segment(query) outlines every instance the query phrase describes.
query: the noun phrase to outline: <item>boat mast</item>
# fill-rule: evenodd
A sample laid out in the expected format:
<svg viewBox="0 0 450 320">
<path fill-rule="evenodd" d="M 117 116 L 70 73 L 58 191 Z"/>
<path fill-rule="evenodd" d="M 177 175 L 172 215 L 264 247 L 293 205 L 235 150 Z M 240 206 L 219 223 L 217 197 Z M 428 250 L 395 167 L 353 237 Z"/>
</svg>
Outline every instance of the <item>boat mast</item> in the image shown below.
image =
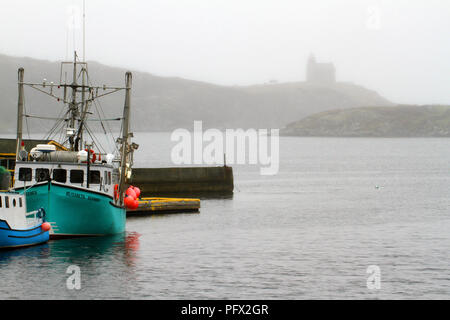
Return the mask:
<svg viewBox="0 0 450 320">
<path fill-rule="evenodd" d="M 76 75 L 77 75 L 76 71 L 76 67 L 77 63 L 76 61 L 77 55 L 75 50 L 74 54 L 73 71 L 73 81 L 71 86 L 72 90 L 72 100 L 70 104 L 69 102 L 69 108 L 71 111 L 70 126 L 71 130 L 75 128 L 75 121 L 78 114 L 78 109 L 76 99 L 77 88 Z M 75 151 L 75 143 L 73 135 L 69 138 L 70 145 L 70 149 L 71 151 Z"/>
<path fill-rule="evenodd" d="M 123 123 L 122 140 L 121 163 L 119 186 L 120 203 L 123 203 L 124 195 L 125 183 L 126 183 L 129 164 L 128 161 L 128 155 L 130 151 L 130 138 L 129 129 L 130 107 L 130 94 L 132 82 L 132 76 L 131 72 L 126 72 L 126 88 L 124 108 L 123 115 Z"/>
<path fill-rule="evenodd" d="M 77 133 L 77 137 L 75 140 L 75 151 L 79 151 L 80 147 L 79 144 L 80 140 L 82 145 L 83 143 L 83 127 L 87 111 L 88 105 L 85 100 L 85 74 L 86 70 L 84 65 L 81 70 L 82 78 L 82 95 L 81 104 L 82 116 L 79 122 L 79 128 Z"/>
<path fill-rule="evenodd" d="M 17 127 L 17 131 L 16 152 L 16 161 L 20 160 L 19 159 L 19 152 L 21 147 L 22 141 L 22 131 L 23 121 L 24 99 L 24 85 L 23 81 L 24 79 L 24 70 L 25 69 L 21 68 L 18 71 L 18 106 Z"/>
<path fill-rule="evenodd" d="M 70 151 L 79 151 L 83 145 L 83 135 L 91 103 L 95 100 L 122 90 L 126 90 L 126 96 L 124 110 L 123 142 L 118 140 L 117 144 L 122 144 L 121 149 L 121 160 L 125 169 L 120 177 L 121 183 L 125 183 L 130 171 L 132 160 L 131 153 L 139 147 L 130 141 L 132 136 L 129 132 L 130 99 L 131 83 L 131 72 L 126 72 L 126 87 L 104 86 L 91 86 L 87 68 L 87 63 L 77 61 L 78 56 L 75 50 L 73 61 L 61 62 L 60 80 L 57 89 L 63 88 L 63 98 L 53 93 L 53 82 L 46 91 L 46 85 L 45 78 L 43 83 L 24 83 L 24 68 L 18 69 L 18 103 L 16 160 L 20 159 L 19 151 L 22 145 L 24 106 L 24 86 L 28 86 L 55 99 L 59 102 L 61 101 L 68 106 L 67 115 L 69 119 L 56 119 L 59 120 L 66 120 L 66 136 L 68 140 Z M 67 83 L 67 72 L 64 82 L 62 82 L 63 68 L 66 65 L 73 65 L 73 75 L 71 83 Z M 81 64 L 82 85 L 78 85 L 77 80 L 77 64 Z M 77 93 L 81 93 L 82 102 L 77 102 Z M 68 88 L 70 88 L 72 96 L 69 96 Z M 103 89 L 102 94 L 97 91 Z M 108 120 L 122 120 L 120 118 Z"/>
</svg>

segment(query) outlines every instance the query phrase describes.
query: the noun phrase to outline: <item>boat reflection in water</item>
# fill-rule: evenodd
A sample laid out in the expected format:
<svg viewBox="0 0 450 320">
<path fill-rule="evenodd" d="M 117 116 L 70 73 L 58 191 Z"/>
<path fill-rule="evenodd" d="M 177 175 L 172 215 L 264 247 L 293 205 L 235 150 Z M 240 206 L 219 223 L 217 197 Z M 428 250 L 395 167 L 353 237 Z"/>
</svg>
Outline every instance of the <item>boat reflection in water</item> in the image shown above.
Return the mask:
<svg viewBox="0 0 450 320">
<path fill-rule="evenodd" d="M 133 232 L 129 232 L 115 235 L 98 237 L 77 238 L 54 241 L 41 245 L 20 250 L 0 252 L 0 273 L 5 282 L 14 281 L 14 292 L 0 289 L 0 299 L 9 299 L 25 297 L 29 299 L 62 299 L 73 298 L 94 299 L 100 297 L 107 299 L 133 295 L 133 293 L 139 290 L 139 286 L 136 282 L 135 271 L 139 248 L 139 240 L 140 234 Z M 81 290 L 69 290 L 66 284 L 72 274 L 70 266 L 78 266 L 80 273 Z M 11 288 L 12 283 L 4 285 Z"/>
</svg>

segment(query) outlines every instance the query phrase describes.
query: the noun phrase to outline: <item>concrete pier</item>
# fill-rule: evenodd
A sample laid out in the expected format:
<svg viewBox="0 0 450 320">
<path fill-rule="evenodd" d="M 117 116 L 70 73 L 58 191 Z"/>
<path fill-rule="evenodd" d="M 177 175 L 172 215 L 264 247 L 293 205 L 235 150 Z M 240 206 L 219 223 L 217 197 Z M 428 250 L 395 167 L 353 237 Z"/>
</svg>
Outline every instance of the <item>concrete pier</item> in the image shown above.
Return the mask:
<svg viewBox="0 0 450 320">
<path fill-rule="evenodd" d="M 185 167 L 163 168 L 133 168 L 131 180 L 131 184 L 140 188 L 143 196 L 151 197 L 158 196 L 186 195 L 193 196 L 191 195 L 200 196 L 205 194 L 228 195 L 233 193 L 234 186 L 233 177 L 233 172 L 232 167 L 224 166 L 222 167 Z"/>
</svg>

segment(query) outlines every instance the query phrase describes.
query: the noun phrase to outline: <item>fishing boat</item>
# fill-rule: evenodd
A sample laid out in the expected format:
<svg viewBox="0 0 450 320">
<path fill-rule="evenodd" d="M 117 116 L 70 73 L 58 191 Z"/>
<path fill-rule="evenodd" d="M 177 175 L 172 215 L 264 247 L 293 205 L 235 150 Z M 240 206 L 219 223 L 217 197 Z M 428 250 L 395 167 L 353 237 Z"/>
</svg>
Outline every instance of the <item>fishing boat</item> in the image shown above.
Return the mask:
<svg viewBox="0 0 450 320">
<path fill-rule="evenodd" d="M 126 223 L 125 189 L 131 174 L 133 152 L 139 146 L 131 141 L 132 135 L 129 131 L 130 100 L 132 76 L 131 72 L 125 73 L 125 87 L 97 86 L 92 85 L 88 72 L 87 63 L 79 60 L 76 52 L 74 52 L 74 60 L 69 62 L 61 62 L 61 76 L 65 67 L 66 80 L 61 77 L 58 84 L 44 82 L 40 83 L 24 83 L 24 68 L 18 69 L 18 103 L 16 163 L 14 177 L 14 191 L 26 195 L 26 205 L 31 210 L 42 208 L 46 213 L 46 219 L 51 225 L 50 238 L 111 235 L 124 232 Z M 58 135 L 62 138 L 57 142 L 65 148 L 58 151 L 54 145 L 37 145 L 29 151 L 25 149 L 22 140 L 23 120 L 38 116 L 24 113 L 24 87 L 29 87 L 45 94 L 62 104 L 65 111 L 61 118 L 47 119 L 56 121 L 52 131 L 59 131 Z M 106 121 L 121 121 L 121 131 L 118 138 L 113 143 L 116 149 L 112 152 L 106 152 L 104 147 L 88 128 L 88 122 L 93 114 L 93 104 L 98 110 L 99 98 L 122 90 L 125 91 L 125 100 L 122 117 L 111 119 L 102 118 L 100 111 L 92 121 L 100 121 L 102 125 Z M 72 72 L 71 81 L 67 81 L 67 69 Z M 112 131 L 110 136 L 104 132 L 104 139 L 113 137 Z M 86 141 L 90 137 L 91 141 Z"/>
<path fill-rule="evenodd" d="M 45 211 L 42 209 L 27 213 L 26 206 L 26 202 L 23 195 L 9 192 L 0 192 L 0 249 L 5 249 L 22 247 L 40 244 L 48 241 L 50 225 L 45 222 Z"/>
</svg>

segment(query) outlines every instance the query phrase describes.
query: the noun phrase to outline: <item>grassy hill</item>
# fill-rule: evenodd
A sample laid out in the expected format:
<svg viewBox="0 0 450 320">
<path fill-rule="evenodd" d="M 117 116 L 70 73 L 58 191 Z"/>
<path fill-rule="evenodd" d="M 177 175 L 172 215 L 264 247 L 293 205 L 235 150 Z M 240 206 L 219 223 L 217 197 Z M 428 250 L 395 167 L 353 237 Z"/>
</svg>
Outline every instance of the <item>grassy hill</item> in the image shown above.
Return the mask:
<svg viewBox="0 0 450 320">
<path fill-rule="evenodd" d="M 375 92 L 350 83 L 338 83 L 332 87 L 313 86 L 303 82 L 246 86 L 221 86 L 208 83 L 177 78 L 159 77 L 145 72 L 133 71 L 132 112 L 132 129 L 140 131 L 168 131 L 178 128 L 192 129 L 194 120 L 203 120 L 204 127 L 225 128 L 282 128 L 294 119 L 299 119 L 318 112 L 339 108 L 351 108 L 369 105 L 391 105 L 391 103 Z M 16 123 L 17 89 L 17 68 L 25 67 L 25 81 L 41 82 L 45 78 L 58 84 L 60 78 L 59 63 L 48 61 L 0 55 L 0 118 L 1 132 L 14 131 Z M 89 62 L 89 72 L 93 83 L 97 85 L 114 85 L 123 86 L 125 69 L 106 66 L 95 62 Z M 26 93 L 26 109 L 29 114 L 38 114 L 48 116 L 56 116 L 63 106 L 54 102 L 45 95 L 27 88 Z M 121 116 L 124 97 L 122 93 L 106 97 L 100 101 L 107 117 Z M 28 119 L 30 130 L 43 132 L 53 124 L 47 120 Z"/>
<path fill-rule="evenodd" d="M 318 113 L 289 124 L 282 130 L 282 134 L 286 135 L 301 136 L 328 136 L 351 137 L 450 137 L 450 106 L 418 106 L 400 105 L 395 107 L 366 107 L 341 110 L 334 110 Z"/>
</svg>

